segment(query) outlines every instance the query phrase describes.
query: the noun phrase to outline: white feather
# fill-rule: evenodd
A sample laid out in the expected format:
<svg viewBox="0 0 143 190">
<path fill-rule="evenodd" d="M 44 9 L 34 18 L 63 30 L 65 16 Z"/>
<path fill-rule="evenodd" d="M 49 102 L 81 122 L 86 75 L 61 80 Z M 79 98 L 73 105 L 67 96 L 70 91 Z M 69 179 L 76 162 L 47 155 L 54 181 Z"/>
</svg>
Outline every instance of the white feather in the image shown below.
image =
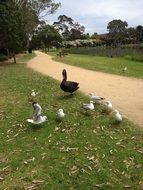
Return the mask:
<svg viewBox="0 0 143 190">
<path fill-rule="evenodd" d="M 46 116 L 42 116 L 42 110 L 41 106 L 37 103 L 34 103 L 33 106 L 34 110 L 33 114 L 32 119 L 27 119 L 28 122 L 34 124 L 40 124 L 46 121 L 47 119 L 47 117 Z"/>
<path fill-rule="evenodd" d="M 104 99 L 105 98 L 99 97 L 101 96 L 97 96 L 93 93 L 90 93 L 90 98 L 94 103 Z"/>
<path fill-rule="evenodd" d="M 94 108 L 94 106 L 93 101 L 89 101 L 91 102 L 86 104 L 84 102 L 83 104 L 83 108 L 86 110 L 93 110 Z"/>
<path fill-rule="evenodd" d="M 47 119 L 47 117 L 45 116 L 39 116 L 38 120 L 34 121 L 33 119 L 27 119 L 28 122 L 34 124 L 40 124 L 46 121 Z"/>
<path fill-rule="evenodd" d="M 117 122 L 121 122 L 122 120 L 122 116 L 117 109 L 116 111 L 115 109 L 115 119 Z"/>
<path fill-rule="evenodd" d="M 63 109 L 59 109 L 57 112 L 57 115 L 58 119 L 63 119 L 65 117 L 65 113 L 64 113 Z"/>
<path fill-rule="evenodd" d="M 105 110 L 109 112 L 112 111 L 112 103 L 110 101 L 106 101 L 104 102 Z"/>
<path fill-rule="evenodd" d="M 124 67 L 123 70 L 124 72 L 127 71 L 127 67 Z"/>
</svg>

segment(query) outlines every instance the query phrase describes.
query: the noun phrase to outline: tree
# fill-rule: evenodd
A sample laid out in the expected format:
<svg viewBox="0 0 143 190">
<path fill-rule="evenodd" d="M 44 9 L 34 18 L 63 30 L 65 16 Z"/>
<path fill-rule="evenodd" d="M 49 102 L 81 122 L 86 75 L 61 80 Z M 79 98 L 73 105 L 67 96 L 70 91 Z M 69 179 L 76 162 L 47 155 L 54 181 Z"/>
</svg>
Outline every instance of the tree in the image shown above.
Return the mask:
<svg viewBox="0 0 143 190">
<path fill-rule="evenodd" d="M 99 33 L 95 32 L 91 35 L 91 39 L 98 39 L 98 34 Z"/>
<path fill-rule="evenodd" d="M 80 39 L 85 29 L 85 27 L 81 25 L 77 22 L 73 24 L 71 29 L 70 32 L 70 39 L 73 40 Z"/>
<path fill-rule="evenodd" d="M 61 33 L 62 35 L 65 40 L 69 39 L 70 33 L 71 28 L 73 24 L 73 19 L 72 18 L 65 15 L 61 15 L 58 17 L 58 21 L 53 23 L 53 24 L 57 30 L 58 29 Z"/>
<path fill-rule="evenodd" d="M 44 23 L 45 23 L 44 19 L 46 15 L 52 14 L 56 11 L 61 4 L 59 3 L 55 3 L 54 0 L 12 0 L 18 5 L 22 12 L 23 17 L 26 19 L 26 25 L 25 23 L 26 29 L 26 31 L 29 37 L 32 38 L 33 32 L 33 30 L 39 26 L 40 25 Z"/>
<path fill-rule="evenodd" d="M 112 20 L 112 21 L 108 23 L 107 30 L 109 31 L 109 35 L 113 40 L 114 45 L 118 45 L 119 44 L 124 43 L 125 39 L 125 32 L 128 25 L 129 24 L 125 21 L 123 21 L 119 19 L 120 20 Z"/>
<path fill-rule="evenodd" d="M 132 43 L 132 44 L 136 43 L 137 39 L 137 30 L 135 28 L 131 27 L 130 27 L 126 29 L 126 43 Z"/>
<path fill-rule="evenodd" d="M 143 42 L 143 26 L 139 25 L 136 27 L 137 34 L 137 38 L 138 42 Z"/>
<path fill-rule="evenodd" d="M 84 33 L 85 27 L 81 25 L 77 22 L 74 23 L 74 20 L 72 18 L 65 15 L 61 15 L 58 17 L 58 21 L 53 23 L 53 24 L 55 27 L 56 28 L 59 30 L 62 35 L 65 41 L 66 40 L 80 39 L 83 33 Z"/>
<path fill-rule="evenodd" d="M 55 4 L 53 0 L 1 0 L 0 7 L 0 49 L 5 48 L 10 51 L 13 52 L 14 58 L 14 62 L 16 62 L 15 56 L 15 52 L 19 51 L 26 48 L 28 45 L 29 37 L 31 37 L 34 29 L 40 24 L 43 23 L 43 19 L 45 15 L 54 13 L 54 12 L 60 5 L 60 3 L 56 3 Z"/>
<path fill-rule="evenodd" d="M 58 42 L 61 42 L 61 37 L 59 33 L 54 27 L 55 26 L 48 25 L 44 25 L 41 27 L 36 31 L 35 30 L 35 35 L 33 35 L 32 41 L 30 43 L 30 47 L 33 48 L 40 48 L 45 50 L 46 51 L 47 47 L 49 52 L 49 48 L 53 46 L 54 44 L 54 46 L 58 45 Z"/>
<path fill-rule="evenodd" d="M 17 7 L 21 8 L 21 10 L 24 8 L 30 9 L 29 8 L 34 11 L 38 18 L 38 19 L 42 19 L 44 17 L 49 14 L 53 14 L 61 4 L 62 3 L 55 3 L 54 0 L 12 0 L 12 1 Z"/>
<path fill-rule="evenodd" d="M 0 5 L 0 11 L 1 15 L 0 20 L 0 48 L 4 48 L 13 53 L 14 61 L 16 64 L 15 53 L 24 47 L 25 47 L 28 36 L 26 34 L 25 26 L 25 22 L 26 22 L 22 15 L 22 14 L 17 5 L 18 4 L 14 4 L 12 0 L 8 0 L 10 1 L 3 1 Z"/>
</svg>

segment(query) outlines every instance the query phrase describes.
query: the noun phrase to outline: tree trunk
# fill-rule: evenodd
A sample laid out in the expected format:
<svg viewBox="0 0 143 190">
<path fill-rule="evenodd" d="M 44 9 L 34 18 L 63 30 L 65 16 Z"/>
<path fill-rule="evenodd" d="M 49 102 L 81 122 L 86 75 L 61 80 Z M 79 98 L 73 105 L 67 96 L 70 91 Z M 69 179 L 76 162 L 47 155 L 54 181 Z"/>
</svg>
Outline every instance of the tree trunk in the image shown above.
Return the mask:
<svg viewBox="0 0 143 190">
<path fill-rule="evenodd" d="M 13 57 L 15 65 L 16 63 L 16 59 L 15 52 L 13 52 Z"/>
<path fill-rule="evenodd" d="M 9 50 L 10 49 L 6 48 L 8 58 L 10 58 L 10 55 Z"/>
</svg>

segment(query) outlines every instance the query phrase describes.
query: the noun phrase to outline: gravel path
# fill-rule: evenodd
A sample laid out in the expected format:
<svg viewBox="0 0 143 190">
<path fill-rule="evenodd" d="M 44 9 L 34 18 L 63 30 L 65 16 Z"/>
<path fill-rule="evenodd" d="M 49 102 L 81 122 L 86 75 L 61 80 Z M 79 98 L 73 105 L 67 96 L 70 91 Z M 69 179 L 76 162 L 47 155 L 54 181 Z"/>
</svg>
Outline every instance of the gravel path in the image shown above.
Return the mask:
<svg viewBox="0 0 143 190">
<path fill-rule="evenodd" d="M 92 71 L 73 66 L 68 65 L 58 62 L 53 61 L 51 56 L 45 54 L 39 51 L 35 52 L 37 56 L 31 60 L 27 63 L 27 66 L 39 72 L 49 76 L 60 81 L 62 80 L 62 75 L 61 73 L 63 69 L 67 69 L 67 74 L 68 80 L 71 80 L 76 81 L 80 83 L 80 90 L 86 94 L 88 94 L 91 92 L 96 92 L 96 94 L 101 96 L 104 97 L 112 102 L 114 108 L 118 109 L 122 114 L 130 120 L 142 127 L 143 127 L 143 80 L 141 79 L 132 78 L 115 75 L 103 73 L 101 72 Z"/>
</svg>

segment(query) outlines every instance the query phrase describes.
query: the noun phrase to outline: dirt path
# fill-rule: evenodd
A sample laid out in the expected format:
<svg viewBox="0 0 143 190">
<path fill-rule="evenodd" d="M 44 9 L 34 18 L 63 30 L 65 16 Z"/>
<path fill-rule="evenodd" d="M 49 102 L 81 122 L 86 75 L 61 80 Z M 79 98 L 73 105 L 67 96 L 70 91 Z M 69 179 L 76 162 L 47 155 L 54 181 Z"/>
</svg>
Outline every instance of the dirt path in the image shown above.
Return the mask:
<svg viewBox="0 0 143 190">
<path fill-rule="evenodd" d="M 80 90 L 85 93 L 88 94 L 91 92 L 96 92 L 98 96 L 99 95 L 104 97 L 112 102 L 114 108 L 119 109 L 121 113 L 135 123 L 143 127 L 143 81 L 142 79 L 138 79 L 125 77 L 98 72 L 88 70 L 73 66 L 68 65 L 58 62 L 53 61 L 51 57 L 51 56 L 45 54 L 40 52 L 36 52 L 37 56 L 35 58 L 28 62 L 27 66 L 37 71 L 47 75 L 53 78 L 61 81 L 62 77 L 61 72 L 64 67 L 67 71 L 68 76 L 68 80 L 71 80 L 76 81 L 80 83 Z"/>
</svg>

